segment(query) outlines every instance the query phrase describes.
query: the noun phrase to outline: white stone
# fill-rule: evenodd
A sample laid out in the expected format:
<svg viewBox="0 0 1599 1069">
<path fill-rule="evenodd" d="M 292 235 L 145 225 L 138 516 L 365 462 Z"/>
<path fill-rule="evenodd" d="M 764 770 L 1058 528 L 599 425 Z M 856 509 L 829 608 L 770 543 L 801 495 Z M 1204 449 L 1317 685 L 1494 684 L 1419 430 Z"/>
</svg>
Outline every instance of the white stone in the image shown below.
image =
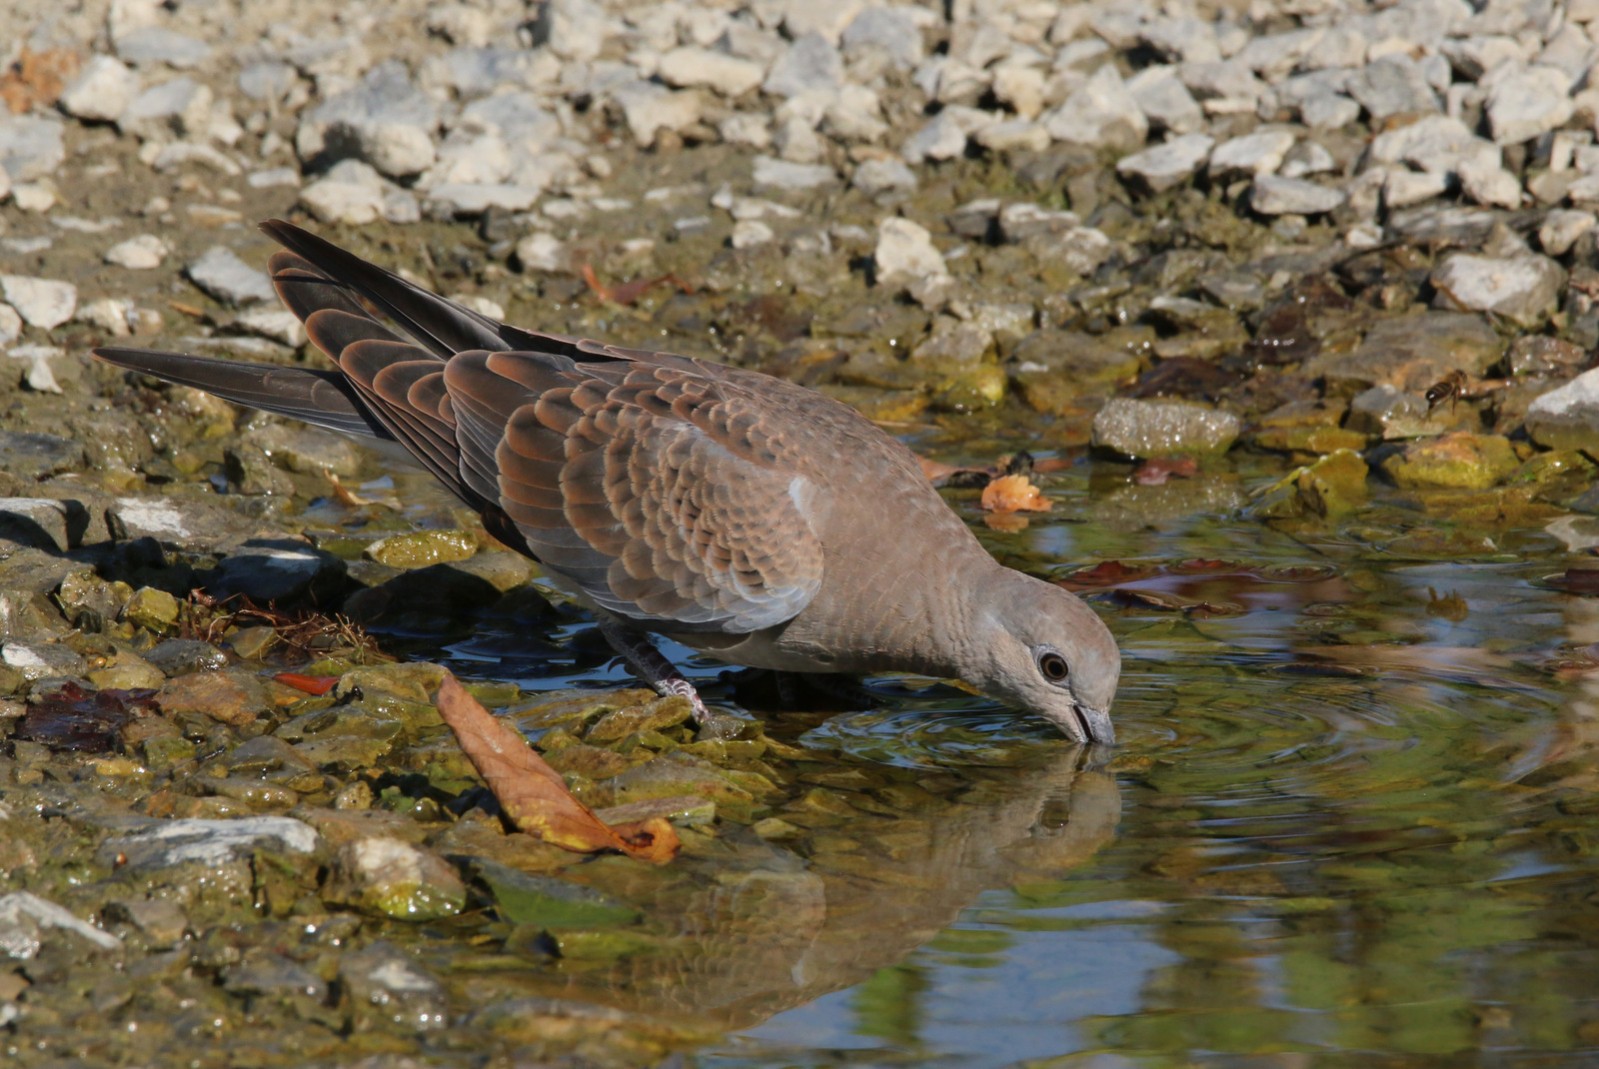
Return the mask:
<svg viewBox="0 0 1599 1069">
<path fill-rule="evenodd" d="M 592 0 L 548 0 L 537 7 L 532 29 L 534 43 L 548 46 L 552 52 L 566 59 L 591 60 L 600 54 L 606 38 L 615 27 L 603 8 Z"/>
<path fill-rule="evenodd" d="M 729 241 L 733 249 L 746 249 L 766 244 L 772 241 L 776 235 L 766 223 L 755 220 L 746 220 L 735 223 Z"/>
<path fill-rule="evenodd" d="M 1464 193 L 1472 200 L 1479 204 L 1513 210 L 1520 207 L 1523 195 L 1522 184 L 1516 176 L 1503 167 L 1486 161 L 1467 159 L 1458 167 L 1458 174 Z"/>
<path fill-rule="evenodd" d="M 370 224 L 381 217 L 383 204 L 383 188 L 322 177 L 299 190 L 298 203 L 322 223 L 339 223 L 358 226 Z"/>
<path fill-rule="evenodd" d="M 15 891 L 0 897 L 0 946 L 7 951 L 7 956 L 14 959 L 28 959 L 34 957 L 43 946 L 36 932 L 38 928 L 53 928 L 72 933 L 101 949 L 114 950 L 122 946 L 120 939 L 80 919 L 65 908 L 27 891 Z"/>
<path fill-rule="evenodd" d="M 798 38 L 809 33 L 815 33 L 832 42 L 837 42 L 844 31 L 864 8 L 864 0 L 788 0 L 783 6 L 784 10 L 782 25 L 791 38 Z"/>
<path fill-rule="evenodd" d="M 1405 163 L 1427 170 L 1447 172 L 1456 168 L 1461 157 L 1473 148 L 1480 139 L 1458 118 L 1432 114 L 1409 124 L 1382 133 L 1373 138 L 1368 153 L 1370 161 L 1381 163 Z"/>
<path fill-rule="evenodd" d="M 877 285 L 905 284 L 925 278 L 948 275 L 948 271 L 942 255 L 933 244 L 929 231 L 912 221 L 897 217 L 889 217 L 880 222 L 877 243 L 873 254 Z"/>
<path fill-rule="evenodd" d="M 1383 187 L 1383 204 L 1390 209 L 1412 206 L 1443 194 L 1448 189 L 1448 177 L 1446 173 L 1429 171 L 1414 171 L 1397 167 L 1388 170 Z"/>
<path fill-rule="evenodd" d="M 1214 176 L 1224 176 L 1241 173 L 1248 174 L 1276 173 L 1280 169 L 1287 154 L 1294 146 L 1296 138 L 1292 131 L 1280 130 L 1263 130 L 1233 138 L 1216 146 L 1209 159 L 1208 172 Z"/>
<path fill-rule="evenodd" d="M 944 160 L 956 158 L 965 152 L 969 136 L 963 125 L 947 109 L 931 119 L 906 141 L 902 148 L 902 154 L 907 161 L 917 163 L 927 160 Z"/>
<path fill-rule="evenodd" d="M 1548 212 L 1538 231 L 1540 247 L 1550 256 L 1562 256 L 1573 247 L 1578 239 L 1596 226 L 1596 215 L 1591 211 L 1558 209 Z"/>
<path fill-rule="evenodd" d="M 1502 145 L 1520 143 L 1560 126 L 1572 115 L 1568 75 L 1556 68 L 1536 65 L 1496 72 L 1491 81 L 1486 104 L 1487 115 L 1494 141 Z"/>
<path fill-rule="evenodd" d="M 542 187 L 510 183 L 500 184 L 446 183 L 429 190 L 426 195 L 426 211 L 433 218 L 469 217 L 479 215 L 492 208 L 514 212 L 525 211 L 531 208 L 542 192 Z M 388 204 L 386 200 L 385 211 L 387 218 Z"/>
<path fill-rule="evenodd" d="M 1206 123 L 1203 110 L 1176 73 L 1175 68 L 1168 66 L 1151 66 L 1138 72 L 1126 80 L 1125 86 L 1152 126 L 1177 134 L 1201 131 Z"/>
<path fill-rule="evenodd" d="M 171 250 L 165 241 L 153 234 L 142 234 L 125 240 L 114 245 L 106 251 L 104 258 L 107 263 L 133 270 L 147 270 L 159 267 Z"/>
<path fill-rule="evenodd" d="M 717 127 L 723 141 L 730 144 L 741 145 L 760 150 L 768 148 L 772 142 L 772 136 L 769 124 L 764 116 L 747 112 L 735 112 L 720 121 Z"/>
<path fill-rule="evenodd" d="M 1210 154 L 1214 141 L 1210 136 L 1200 133 L 1192 133 L 1176 137 L 1164 143 L 1123 158 L 1117 165 L 1117 172 L 1124 177 L 1135 179 L 1151 192 L 1160 192 L 1185 182 L 1195 174 Z"/>
<path fill-rule="evenodd" d="M 1311 215 L 1332 211 L 1344 203 L 1345 194 L 1342 190 L 1317 184 L 1307 180 L 1262 174 L 1255 177 L 1251 190 L 1251 208 L 1264 215 L 1295 214 Z"/>
<path fill-rule="evenodd" d="M 516 259 L 524 271 L 531 270 L 554 272 L 569 270 L 570 262 L 565 245 L 550 233 L 539 231 L 530 234 L 518 241 L 515 250 Z"/>
<path fill-rule="evenodd" d="M 1008 106 L 1021 118 L 1030 119 L 1037 117 L 1043 108 L 1044 99 L 1045 77 L 1042 71 L 1034 67 L 1017 64 L 1002 64 L 993 70 L 991 88 L 996 100 Z"/>
<path fill-rule="evenodd" d="M 23 375 L 23 381 L 29 390 L 59 394 L 63 392 L 54 375 L 52 364 L 63 359 L 66 355 L 64 350 L 57 346 L 35 345 L 13 346 L 6 355 L 9 359 L 23 362 L 27 365 Z"/>
<path fill-rule="evenodd" d="M 35 182 L 19 183 L 12 188 L 11 195 L 13 204 L 21 210 L 41 214 L 47 212 L 56 205 L 58 198 L 55 187 L 47 179 Z"/>
<path fill-rule="evenodd" d="M 66 87 L 58 103 L 62 110 L 80 120 L 114 122 L 120 118 L 131 102 L 139 84 L 138 76 L 116 58 L 94 54 Z"/>
<path fill-rule="evenodd" d="M 816 164 L 797 164 L 767 156 L 756 156 L 753 165 L 753 179 L 756 185 L 795 190 L 813 188 L 837 180 L 838 176 L 831 166 Z"/>
<path fill-rule="evenodd" d="M 999 153 L 1018 151 L 1041 152 L 1049 147 L 1051 139 L 1047 131 L 1037 122 L 1019 118 L 1012 120 L 991 123 L 977 129 L 971 138 L 990 152 Z"/>
<path fill-rule="evenodd" d="M 243 304 L 255 301 L 275 301 L 276 295 L 270 281 L 264 272 L 244 262 L 227 246 L 215 245 L 187 266 L 186 274 L 198 287 L 218 301 L 229 304 Z"/>
<path fill-rule="evenodd" d="M 119 129 L 145 139 L 166 139 L 175 134 L 180 137 L 203 134 L 211 120 L 214 95 L 206 85 L 184 76 L 146 89 L 135 97 L 122 112 L 117 121 Z"/>
<path fill-rule="evenodd" d="M 773 146 L 780 158 L 790 162 L 812 165 L 822 159 L 825 154 L 823 141 L 812 124 L 800 115 L 790 114 L 779 122 L 773 134 Z"/>
<path fill-rule="evenodd" d="M 1534 327 L 1556 309 L 1566 273 L 1548 257 L 1529 253 L 1500 257 L 1460 253 L 1449 257 L 1432 272 L 1431 280 L 1438 293 L 1438 303 L 1441 307 L 1496 313 L 1523 327 Z"/>
<path fill-rule="evenodd" d="M 184 818 L 158 821 L 124 838 L 130 849 L 148 850 L 160 856 L 157 865 L 167 869 L 190 861 L 209 867 L 226 863 L 242 851 L 270 842 L 283 851 L 305 854 L 316 850 L 318 836 L 314 828 L 300 820 L 277 816 L 256 816 L 230 819 Z"/>
<path fill-rule="evenodd" d="M 657 66 L 657 75 L 670 85 L 681 88 L 698 87 L 708 88 L 726 97 L 737 97 L 753 89 L 761 83 L 766 71 L 761 64 L 725 53 L 697 47 L 679 47 L 662 55 Z"/>
<path fill-rule="evenodd" d="M 48 331 L 72 319 L 77 303 L 77 288 L 69 282 L 9 274 L 0 276 L 0 293 L 28 325 Z"/>
<path fill-rule="evenodd" d="M 132 333 L 131 318 L 134 306 L 132 301 L 124 298 L 105 297 L 89 301 L 79 307 L 75 317 L 77 321 L 87 323 L 100 329 L 114 337 L 127 337 Z"/>
<path fill-rule="evenodd" d="M 19 313 L 8 304 L 0 303 L 0 347 L 10 346 L 20 336 L 23 329 L 23 321 Z"/>
<path fill-rule="evenodd" d="M 233 326 L 250 334 L 271 339 L 291 348 L 298 348 L 305 345 L 307 338 L 304 326 L 298 316 L 285 309 L 268 307 L 241 312 L 233 321 Z"/>
<path fill-rule="evenodd" d="M 699 122 L 704 110 L 704 100 L 697 90 L 673 90 L 651 83 L 635 81 L 616 90 L 613 95 L 638 146 L 644 148 L 652 146 L 661 130 L 678 131 Z"/>
<path fill-rule="evenodd" d="M 1044 119 L 1045 130 L 1057 140 L 1094 147 L 1133 149 L 1142 147 L 1148 132 L 1148 121 L 1113 66 L 1108 64 L 1096 72 L 1057 109 Z"/>
<path fill-rule="evenodd" d="M 834 44 L 818 33 L 809 33 L 796 39 L 772 66 L 761 88 L 770 95 L 788 98 L 811 90 L 838 88 L 844 81 L 842 58 Z"/>
</svg>

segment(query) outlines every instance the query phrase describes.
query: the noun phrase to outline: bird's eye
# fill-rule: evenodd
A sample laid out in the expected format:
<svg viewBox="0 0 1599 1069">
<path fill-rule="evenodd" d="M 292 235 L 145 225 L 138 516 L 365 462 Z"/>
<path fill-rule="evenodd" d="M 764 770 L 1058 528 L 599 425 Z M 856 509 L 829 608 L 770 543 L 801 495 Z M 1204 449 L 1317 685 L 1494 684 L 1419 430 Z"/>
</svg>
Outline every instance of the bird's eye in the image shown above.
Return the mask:
<svg viewBox="0 0 1599 1069">
<path fill-rule="evenodd" d="M 1037 663 L 1039 671 L 1049 683 L 1059 685 L 1065 683 L 1069 675 L 1069 667 L 1067 661 L 1058 651 L 1048 648 L 1043 648 L 1037 651 Z"/>
</svg>

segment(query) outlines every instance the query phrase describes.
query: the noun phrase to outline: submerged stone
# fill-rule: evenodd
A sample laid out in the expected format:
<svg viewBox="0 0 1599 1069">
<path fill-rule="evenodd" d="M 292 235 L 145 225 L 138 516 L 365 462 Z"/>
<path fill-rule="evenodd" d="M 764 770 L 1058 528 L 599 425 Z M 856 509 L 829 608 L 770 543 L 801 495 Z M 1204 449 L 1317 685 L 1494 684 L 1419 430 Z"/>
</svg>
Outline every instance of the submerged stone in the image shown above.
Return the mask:
<svg viewBox="0 0 1599 1069">
<path fill-rule="evenodd" d="M 368 546 L 364 554 L 367 559 L 393 567 L 408 569 L 420 568 L 444 562 L 465 560 L 477 553 L 477 541 L 470 533 L 459 530 L 424 530 L 391 536 L 374 542 Z"/>
<path fill-rule="evenodd" d="M 1401 488 L 1443 487 L 1466 489 L 1487 489 L 1505 480 L 1520 464 L 1508 439 L 1502 436 L 1456 432 L 1438 437 L 1414 442 L 1402 452 L 1388 458 L 1382 465 L 1384 471 Z"/>
<path fill-rule="evenodd" d="M 551 877 L 531 875 L 489 859 L 477 858 L 472 861 L 472 871 L 486 886 L 502 919 L 515 924 L 532 924 L 546 929 L 615 927 L 636 922 L 641 916 L 636 909 L 591 889 Z"/>
<path fill-rule="evenodd" d="M 1093 445 L 1130 457 L 1143 458 L 1183 454 L 1209 454 L 1226 452 L 1240 433 L 1240 422 L 1237 416 L 1229 412 L 1200 405 L 1180 402 L 1135 400 L 1118 398 L 1106 403 L 1095 416 L 1093 423 Z"/>
<path fill-rule="evenodd" d="M 432 852 L 393 838 L 371 838 L 346 844 L 337 851 L 324 893 L 327 899 L 400 920 L 422 921 L 435 920 L 458 914 L 466 903 L 466 887 L 453 867 Z"/>
<path fill-rule="evenodd" d="M 1331 452 L 1314 463 L 1298 468 L 1265 490 L 1251 510 L 1258 518 L 1271 519 L 1341 516 L 1351 512 L 1365 501 L 1367 494 L 1366 480 L 1369 468 L 1358 452 L 1347 449 Z"/>
<path fill-rule="evenodd" d="M 1576 449 L 1599 451 L 1599 369 L 1587 371 L 1565 384 L 1539 396 L 1528 407 L 1525 422 L 1528 433 L 1537 443 L 1551 449 Z"/>
</svg>

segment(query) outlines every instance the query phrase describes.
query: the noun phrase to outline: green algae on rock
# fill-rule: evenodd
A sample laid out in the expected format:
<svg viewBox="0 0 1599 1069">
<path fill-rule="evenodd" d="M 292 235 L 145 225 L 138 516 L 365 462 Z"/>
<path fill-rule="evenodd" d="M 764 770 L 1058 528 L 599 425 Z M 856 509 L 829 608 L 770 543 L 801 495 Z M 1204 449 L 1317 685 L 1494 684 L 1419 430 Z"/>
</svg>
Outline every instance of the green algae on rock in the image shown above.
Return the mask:
<svg viewBox="0 0 1599 1069">
<path fill-rule="evenodd" d="M 1503 436 L 1455 432 L 1435 438 L 1416 441 L 1382 462 L 1382 470 L 1402 488 L 1440 487 L 1466 489 L 1487 489 L 1504 481 L 1516 470 L 1520 462 L 1507 438 Z"/>
</svg>

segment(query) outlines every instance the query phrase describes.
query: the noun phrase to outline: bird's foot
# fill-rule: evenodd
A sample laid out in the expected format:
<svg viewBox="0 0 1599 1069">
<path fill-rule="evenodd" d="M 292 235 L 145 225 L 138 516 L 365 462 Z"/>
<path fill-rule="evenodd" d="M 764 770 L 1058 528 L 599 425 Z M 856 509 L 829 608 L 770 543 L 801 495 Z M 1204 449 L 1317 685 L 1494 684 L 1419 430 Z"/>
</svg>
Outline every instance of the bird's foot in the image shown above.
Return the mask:
<svg viewBox="0 0 1599 1069">
<path fill-rule="evenodd" d="M 700 738 L 730 738 L 736 736 L 742 727 L 742 721 L 735 717 L 708 708 L 691 682 L 680 674 L 670 660 L 662 654 L 645 635 L 629 630 L 613 620 L 602 619 L 598 622 L 601 634 L 635 674 L 662 696 L 681 696 L 691 705 L 691 718 L 698 728 Z"/>
</svg>

